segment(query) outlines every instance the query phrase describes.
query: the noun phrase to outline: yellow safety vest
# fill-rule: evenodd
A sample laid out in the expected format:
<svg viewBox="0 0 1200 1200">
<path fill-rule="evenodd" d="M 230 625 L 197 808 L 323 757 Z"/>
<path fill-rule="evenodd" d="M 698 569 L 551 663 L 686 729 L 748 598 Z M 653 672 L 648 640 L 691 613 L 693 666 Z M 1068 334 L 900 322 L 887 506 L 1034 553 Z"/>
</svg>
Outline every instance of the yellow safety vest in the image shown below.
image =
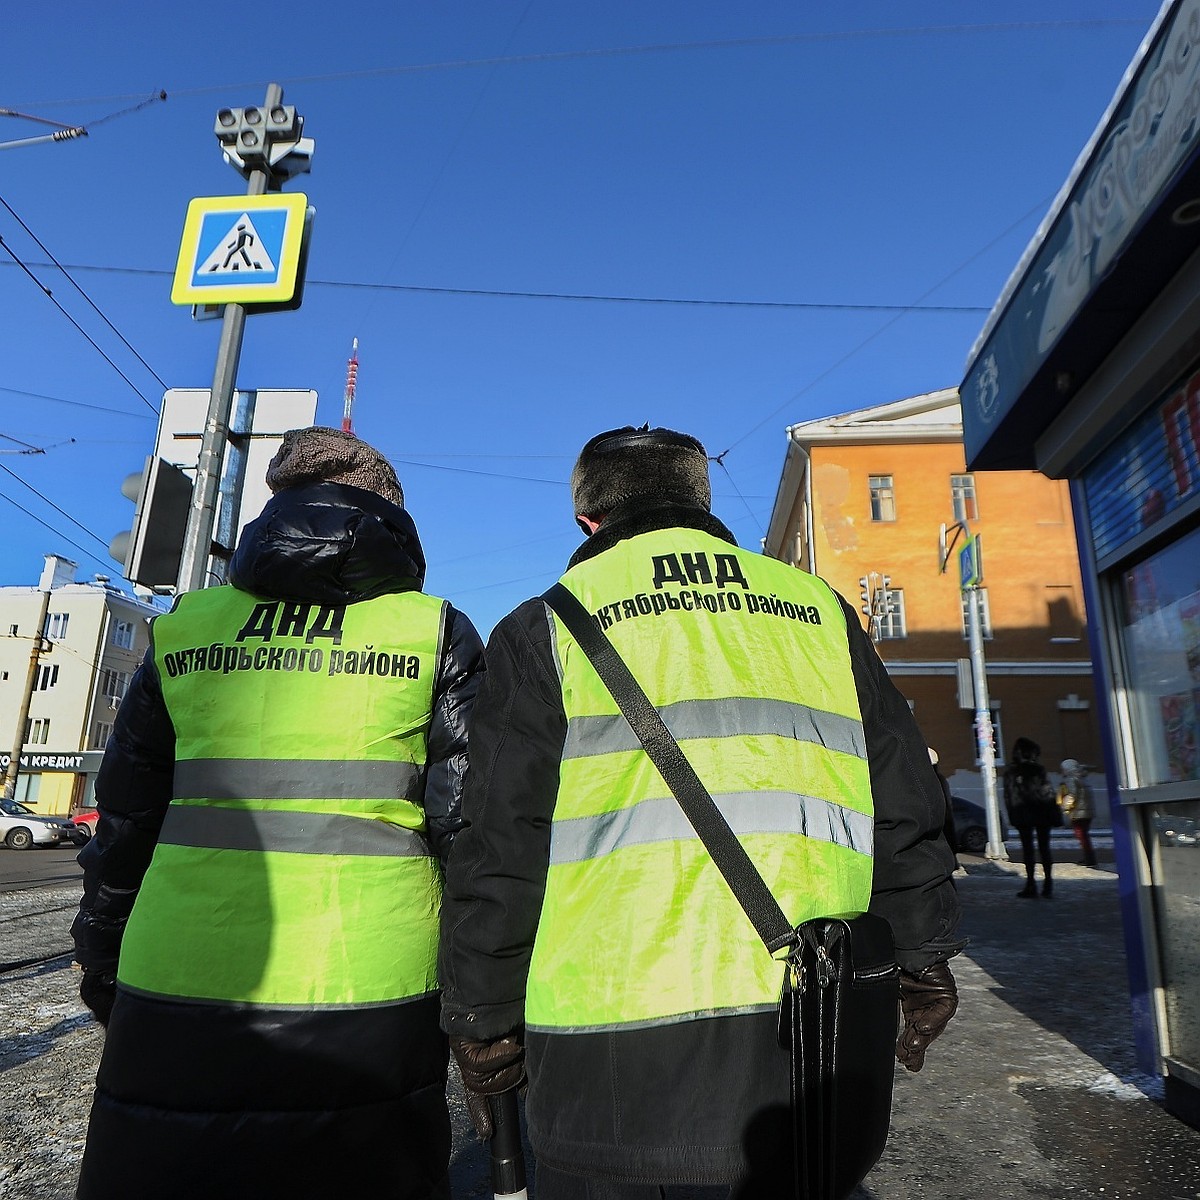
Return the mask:
<svg viewBox="0 0 1200 1200">
<path fill-rule="evenodd" d="M 561 581 L 597 618 L 663 718 L 786 913 L 795 924 L 812 916 L 860 913 L 868 907 L 872 885 L 873 809 L 862 721 L 848 652 L 844 611 L 828 586 L 813 576 L 698 531 L 673 529 L 637 536 L 569 570 Z M 782 975 L 589 661 L 557 617 L 553 618 L 567 729 L 551 835 L 550 867 L 528 981 L 525 1022 L 532 1029 L 563 1032 L 659 1024 L 772 1007 L 777 1001 Z"/>
<path fill-rule="evenodd" d="M 300 1007 L 373 1005 L 434 992 L 442 875 L 426 841 L 423 799 L 427 746 L 444 602 L 417 592 L 389 595 L 340 608 L 269 601 L 227 586 L 186 594 L 154 624 L 154 651 L 164 699 L 177 735 L 173 798 L 123 939 L 117 979 L 127 988 L 154 996 Z"/>
</svg>

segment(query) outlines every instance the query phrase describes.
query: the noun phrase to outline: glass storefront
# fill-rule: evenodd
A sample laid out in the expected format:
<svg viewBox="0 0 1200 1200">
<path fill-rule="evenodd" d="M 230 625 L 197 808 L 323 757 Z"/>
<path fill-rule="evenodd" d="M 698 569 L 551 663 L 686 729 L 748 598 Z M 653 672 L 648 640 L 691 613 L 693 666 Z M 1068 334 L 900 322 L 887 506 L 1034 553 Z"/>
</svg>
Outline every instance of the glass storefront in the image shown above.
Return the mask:
<svg viewBox="0 0 1200 1200">
<path fill-rule="evenodd" d="M 1163 964 L 1163 982 L 1170 1056 L 1194 1067 L 1200 1066 L 1200 800 L 1146 806 L 1146 843 L 1150 850 L 1155 902 Z"/>
<path fill-rule="evenodd" d="M 1166 548 L 1121 573 L 1121 629 L 1136 778 L 1127 781 L 1141 787 L 1200 779 L 1200 529 L 1195 529 Z"/>
<path fill-rule="evenodd" d="M 1168 546 L 1120 573 L 1120 634 L 1130 726 L 1128 744 L 1133 748 L 1128 783 L 1139 790 L 1200 780 L 1200 529 L 1193 529 Z M 1159 940 L 1169 1056 L 1191 1065 L 1200 1064 L 1200 799 L 1184 799 L 1138 805 L 1152 878 L 1152 898 Z"/>
</svg>

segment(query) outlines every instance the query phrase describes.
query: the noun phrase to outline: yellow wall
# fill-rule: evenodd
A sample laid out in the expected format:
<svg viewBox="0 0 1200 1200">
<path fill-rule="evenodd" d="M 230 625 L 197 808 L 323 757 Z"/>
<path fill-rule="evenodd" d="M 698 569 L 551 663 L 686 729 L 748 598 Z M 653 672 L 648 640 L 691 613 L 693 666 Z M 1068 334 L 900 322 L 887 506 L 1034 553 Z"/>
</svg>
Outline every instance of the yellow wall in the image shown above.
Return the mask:
<svg viewBox="0 0 1200 1200">
<path fill-rule="evenodd" d="M 42 815 L 52 815 L 67 816 L 71 811 L 77 775 L 67 772 L 42 772 L 36 807 L 36 811 Z"/>
</svg>

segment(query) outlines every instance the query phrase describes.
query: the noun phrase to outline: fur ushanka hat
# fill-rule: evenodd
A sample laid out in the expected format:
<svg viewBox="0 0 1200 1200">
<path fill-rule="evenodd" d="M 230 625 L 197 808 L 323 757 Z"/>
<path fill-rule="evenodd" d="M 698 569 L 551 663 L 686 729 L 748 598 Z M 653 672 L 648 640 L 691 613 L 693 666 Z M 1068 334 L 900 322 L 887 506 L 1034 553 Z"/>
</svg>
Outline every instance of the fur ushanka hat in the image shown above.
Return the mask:
<svg viewBox="0 0 1200 1200">
<path fill-rule="evenodd" d="M 575 514 L 596 518 L 604 516 L 631 500 L 670 500 L 697 506 L 708 512 L 712 506 L 707 453 L 702 444 L 689 435 L 663 428 L 650 429 L 647 425 L 640 428 L 630 426 L 608 431 L 590 439 L 582 449 L 571 475 L 572 500 Z"/>
</svg>

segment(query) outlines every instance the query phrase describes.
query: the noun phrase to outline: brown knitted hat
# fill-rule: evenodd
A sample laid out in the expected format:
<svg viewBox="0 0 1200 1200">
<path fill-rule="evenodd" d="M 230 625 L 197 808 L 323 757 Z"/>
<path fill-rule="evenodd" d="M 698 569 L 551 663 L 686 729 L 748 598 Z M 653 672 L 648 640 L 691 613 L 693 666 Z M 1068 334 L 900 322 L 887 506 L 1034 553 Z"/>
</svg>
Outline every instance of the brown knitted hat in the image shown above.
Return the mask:
<svg viewBox="0 0 1200 1200">
<path fill-rule="evenodd" d="M 322 482 L 331 482 L 349 485 L 372 492 L 402 508 L 404 502 L 402 489 L 393 467 L 377 450 L 352 434 L 333 428 L 314 426 L 286 431 L 281 446 L 267 468 L 265 479 L 273 494 L 289 488 Z"/>
</svg>

